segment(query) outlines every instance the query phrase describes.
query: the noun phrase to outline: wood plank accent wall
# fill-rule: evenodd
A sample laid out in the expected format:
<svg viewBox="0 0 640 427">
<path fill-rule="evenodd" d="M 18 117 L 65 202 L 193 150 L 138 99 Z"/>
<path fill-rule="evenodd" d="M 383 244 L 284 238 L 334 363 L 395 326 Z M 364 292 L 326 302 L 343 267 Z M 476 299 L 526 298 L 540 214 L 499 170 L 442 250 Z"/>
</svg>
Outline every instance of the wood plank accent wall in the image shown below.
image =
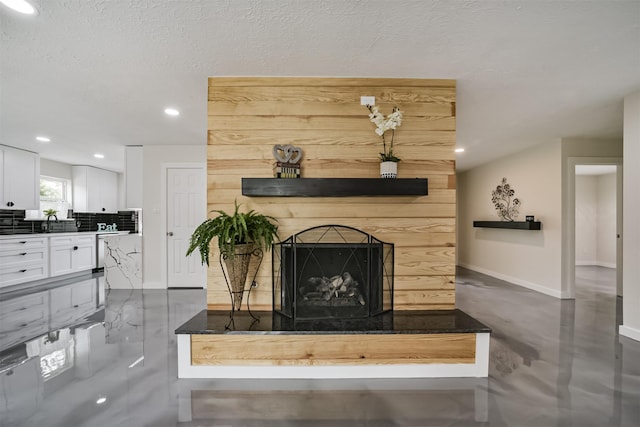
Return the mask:
<svg viewBox="0 0 640 427">
<path fill-rule="evenodd" d="M 380 239 L 395 244 L 395 309 L 449 309 L 455 307 L 455 246 L 456 196 L 455 191 L 456 85 L 454 80 L 358 78 L 221 78 L 209 78 L 208 97 L 208 211 L 216 209 L 232 211 L 234 200 L 242 204 L 242 208 L 273 216 L 279 220 L 279 235 L 282 239 L 313 226 L 339 224 L 355 227 Z M 368 110 L 360 104 L 360 96 L 375 96 L 382 113 L 387 114 L 397 105 L 404 113 L 403 125 L 396 131 L 395 152 L 402 160 L 399 164 L 398 178 L 428 177 L 429 195 L 420 197 L 250 198 L 241 195 L 241 177 L 272 177 L 272 147 L 276 144 L 291 144 L 303 148 L 302 176 L 307 178 L 328 177 L 379 177 L 379 153 L 382 149 L 381 138 L 374 133 L 375 127 L 368 119 Z M 207 301 L 209 309 L 229 309 L 230 301 L 217 259 L 219 253 L 213 250 L 208 275 Z M 251 294 L 251 308 L 271 310 L 271 254 L 267 253 L 258 274 L 258 287 Z"/>
<path fill-rule="evenodd" d="M 457 333 L 453 334 L 426 334 L 300 335 L 247 335 L 219 334 L 191 335 L 192 365 L 290 365 L 303 366 L 326 365 L 399 364 L 442 364 L 475 363 L 476 334 L 472 333 Z"/>
</svg>

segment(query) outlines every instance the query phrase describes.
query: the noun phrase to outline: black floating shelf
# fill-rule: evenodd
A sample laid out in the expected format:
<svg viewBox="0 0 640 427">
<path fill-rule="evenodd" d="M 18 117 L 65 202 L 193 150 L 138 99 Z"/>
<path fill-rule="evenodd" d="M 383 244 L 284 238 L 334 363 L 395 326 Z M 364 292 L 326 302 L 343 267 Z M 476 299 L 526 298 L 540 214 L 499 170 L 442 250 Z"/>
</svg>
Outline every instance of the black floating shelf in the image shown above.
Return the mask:
<svg viewBox="0 0 640 427">
<path fill-rule="evenodd" d="M 393 179 L 371 178 L 242 178 L 242 192 L 243 196 L 264 197 L 339 197 L 362 196 L 423 196 L 428 195 L 428 182 L 426 178 Z"/>
<path fill-rule="evenodd" d="M 510 222 L 504 221 L 473 221 L 473 227 L 494 228 L 514 229 L 529 230 L 541 230 L 541 222 L 527 221 L 514 221 Z"/>
</svg>

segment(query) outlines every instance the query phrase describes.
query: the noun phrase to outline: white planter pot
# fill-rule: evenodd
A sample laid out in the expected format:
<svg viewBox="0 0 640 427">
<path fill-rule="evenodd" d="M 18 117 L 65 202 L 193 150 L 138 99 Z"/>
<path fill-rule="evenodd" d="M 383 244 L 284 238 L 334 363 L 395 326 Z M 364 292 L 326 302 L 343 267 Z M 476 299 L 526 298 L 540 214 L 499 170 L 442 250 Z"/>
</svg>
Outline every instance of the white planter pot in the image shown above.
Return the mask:
<svg viewBox="0 0 640 427">
<path fill-rule="evenodd" d="M 396 178 L 397 176 L 397 169 L 398 165 L 397 162 L 387 161 L 385 162 L 381 162 L 380 165 L 380 177 L 383 178 Z"/>
</svg>

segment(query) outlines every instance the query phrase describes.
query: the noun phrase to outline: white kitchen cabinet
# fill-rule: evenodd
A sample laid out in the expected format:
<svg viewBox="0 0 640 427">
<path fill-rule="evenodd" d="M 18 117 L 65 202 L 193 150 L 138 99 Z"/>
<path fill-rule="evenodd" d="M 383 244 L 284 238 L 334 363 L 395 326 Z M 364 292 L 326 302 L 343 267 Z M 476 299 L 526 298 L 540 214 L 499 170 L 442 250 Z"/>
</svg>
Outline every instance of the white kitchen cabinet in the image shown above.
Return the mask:
<svg viewBox="0 0 640 427">
<path fill-rule="evenodd" d="M 96 242 L 95 235 L 86 235 L 84 236 L 70 235 L 64 236 L 56 236 L 49 237 L 49 275 L 50 277 L 79 272 L 95 268 L 96 254 Z"/>
<path fill-rule="evenodd" d="M 0 246 L 0 288 L 47 278 L 48 276 L 48 252 L 47 237 L 21 237 L 15 238 L 2 239 Z"/>
<path fill-rule="evenodd" d="M 75 212 L 113 213 L 117 213 L 117 202 L 118 178 L 117 173 L 101 169 L 88 166 L 72 166 L 73 178 L 73 208 Z"/>
<path fill-rule="evenodd" d="M 39 188 L 40 166 L 40 159 L 37 153 L 22 150 L 7 146 L 0 145 L 0 177 L 2 181 L 0 185 L 0 209 L 39 210 Z"/>
</svg>

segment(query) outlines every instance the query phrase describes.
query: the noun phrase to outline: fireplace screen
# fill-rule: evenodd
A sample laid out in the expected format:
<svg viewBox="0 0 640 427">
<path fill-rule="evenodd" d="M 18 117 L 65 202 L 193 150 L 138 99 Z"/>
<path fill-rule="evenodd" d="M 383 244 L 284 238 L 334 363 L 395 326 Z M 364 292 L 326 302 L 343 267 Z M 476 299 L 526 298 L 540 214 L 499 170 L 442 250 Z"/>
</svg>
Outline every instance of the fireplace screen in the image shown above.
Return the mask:
<svg viewBox="0 0 640 427">
<path fill-rule="evenodd" d="M 383 242 L 366 233 L 350 227 L 334 225 L 327 225 L 309 229 L 294 235 L 279 243 L 273 245 L 273 303 L 274 311 L 293 319 L 335 319 L 368 318 L 393 309 L 393 244 Z"/>
</svg>

